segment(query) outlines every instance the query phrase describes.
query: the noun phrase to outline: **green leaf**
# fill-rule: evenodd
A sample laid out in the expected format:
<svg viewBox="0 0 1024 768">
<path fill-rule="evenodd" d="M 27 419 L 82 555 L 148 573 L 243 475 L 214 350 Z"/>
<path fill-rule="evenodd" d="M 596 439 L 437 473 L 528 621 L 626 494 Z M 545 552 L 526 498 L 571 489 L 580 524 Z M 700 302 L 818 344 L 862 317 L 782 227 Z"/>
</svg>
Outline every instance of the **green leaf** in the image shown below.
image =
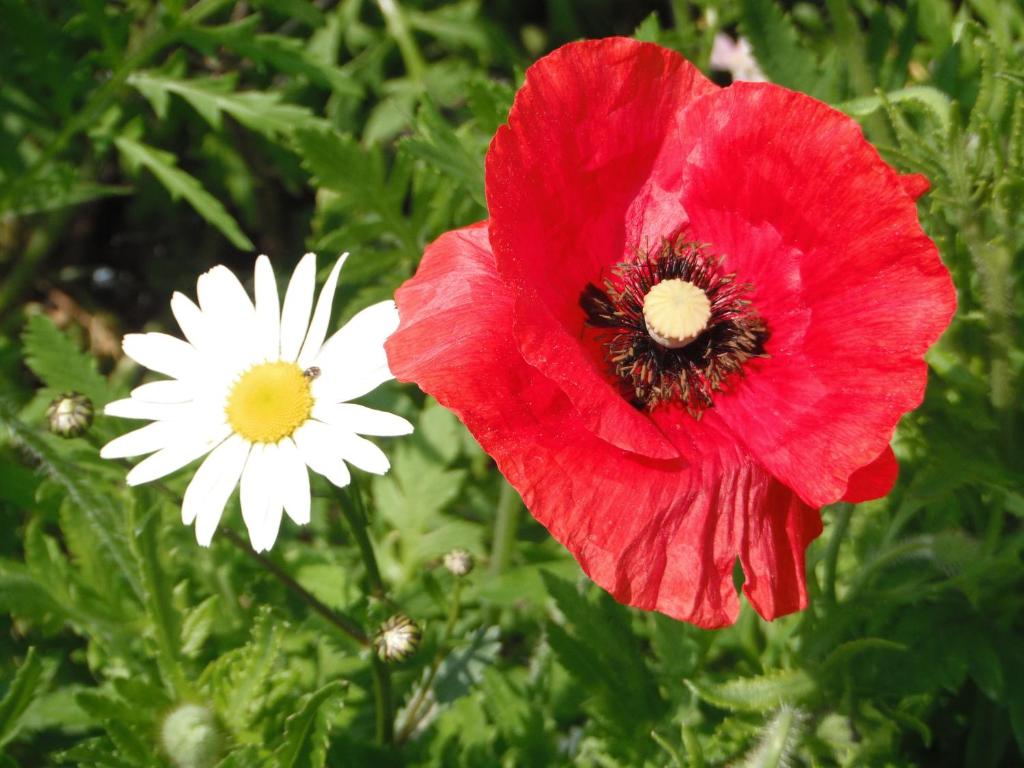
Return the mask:
<svg viewBox="0 0 1024 768">
<path fill-rule="evenodd" d="M 82 468 L 65 460 L 52 443 L 58 439 L 50 435 L 43 435 L 28 427 L 0 402 L 0 426 L 6 427 L 15 443 L 28 453 L 51 479 L 63 488 L 80 513 L 88 519 L 94 536 L 101 542 L 117 571 L 127 582 L 136 596 L 141 600 L 143 593 L 138 573 L 126 539 L 124 510 L 107 495 L 96 492 L 90 483 L 88 474 L 82 472 Z"/>
<path fill-rule="evenodd" d="M 244 732 L 252 726 L 264 705 L 267 684 L 280 651 L 282 633 L 279 624 L 274 621 L 269 610 L 262 610 L 253 623 L 250 641 L 245 645 L 223 654 L 207 666 L 200 678 L 200 685 L 208 689 L 220 717 L 235 731 Z"/>
<path fill-rule="evenodd" d="M 716 684 L 687 680 L 687 684 L 700 698 L 718 708 L 746 712 L 765 712 L 786 704 L 795 704 L 806 700 L 817 692 L 817 684 L 804 670 L 783 670 L 756 677 L 736 678 Z"/>
<path fill-rule="evenodd" d="M 629 612 L 601 591 L 594 603 L 579 592 L 573 584 L 548 572 L 542 572 L 542 580 L 565 619 L 565 628 L 553 622 L 548 625 L 549 642 L 560 663 L 572 673 L 577 683 L 589 693 L 588 709 L 619 736 L 634 743 L 632 748 L 650 748 L 654 746 L 647 736 L 664 713 L 665 708 L 656 679 L 646 665 L 643 648 L 631 629 Z M 607 673 L 608 669 L 615 669 L 614 676 Z M 624 701 L 630 702 L 628 707 L 621 706 Z"/>
<path fill-rule="evenodd" d="M 484 154 L 486 147 L 482 145 L 477 152 L 471 151 L 467 137 L 460 137 L 431 104 L 423 104 L 417 116 L 415 136 L 403 140 L 400 147 L 427 163 L 430 167 L 446 175 L 465 189 L 482 208 L 486 208 L 486 199 L 484 193 Z"/>
<path fill-rule="evenodd" d="M 216 621 L 220 616 L 220 597 L 215 594 L 205 599 L 185 616 L 181 628 L 181 652 L 184 656 L 193 658 L 199 655 Z"/>
<path fill-rule="evenodd" d="M 291 132 L 296 127 L 318 122 L 307 108 L 282 102 L 282 95 L 278 92 L 245 91 L 235 92 L 236 77 L 230 76 L 202 79 L 182 80 L 149 73 L 134 73 L 127 81 L 149 99 L 159 116 L 166 110 L 167 94 L 175 94 L 184 99 L 215 129 L 222 128 L 222 115 L 226 113 L 248 128 L 272 138 Z"/>
<path fill-rule="evenodd" d="M 29 318 L 22 336 L 26 364 L 47 386 L 56 392 L 77 391 L 91 398 L 95 411 L 99 411 L 111 398 L 110 388 L 106 380 L 98 372 L 95 361 L 90 354 L 82 352 L 70 338 L 56 327 L 50 318 L 42 314 L 36 314 Z"/>
<path fill-rule="evenodd" d="M 886 100 L 895 104 L 909 103 L 919 105 L 936 120 L 944 134 L 949 130 L 950 112 L 951 101 L 947 95 L 932 86 L 913 86 L 888 92 L 883 95 L 879 94 L 854 99 L 837 104 L 836 108 L 853 117 L 864 117 L 874 113 L 883 107 Z"/>
<path fill-rule="evenodd" d="M 344 688 L 340 682 L 334 680 L 306 698 L 299 711 L 289 716 L 285 722 L 284 740 L 274 753 L 277 768 L 322 768 L 325 764 L 328 741 L 328 725 L 325 711 L 328 704 L 342 695 Z"/>
<path fill-rule="evenodd" d="M 745 37 L 751 41 L 758 64 L 773 82 L 821 97 L 819 67 L 814 55 L 803 46 L 791 21 L 773 0 L 741 0 L 739 4 L 740 12 L 740 26 Z"/>
<path fill-rule="evenodd" d="M 160 182 L 175 200 L 183 198 L 208 222 L 217 228 L 234 245 L 243 250 L 252 251 L 255 247 L 221 203 L 202 187 L 197 179 L 179 168 L 174 155 L 121 135 L 114 142 L 128 164 L 135 167 L 142 166 L 149 170 Z"/>
<path fill-rule="evenodd" d="M 792 707 L 783 706 L 766 724 L 762 732 L 760 744 L 739 764 L 743 768 L 784 768 L 793 764 L 793 758 L 802 738 L 804 714 Z"/>
<path fill-rule="evenodd" d="M 0 748 L 10 742 L 17 734 L 22 724 L 22 718 L 31 703 L 48 684 L 53 674 L 53 669 L 47 671 L 34 648 L 30 648 L 25 660 L 19 668 L 14 678 L 0 702 Z"/>
</svg>

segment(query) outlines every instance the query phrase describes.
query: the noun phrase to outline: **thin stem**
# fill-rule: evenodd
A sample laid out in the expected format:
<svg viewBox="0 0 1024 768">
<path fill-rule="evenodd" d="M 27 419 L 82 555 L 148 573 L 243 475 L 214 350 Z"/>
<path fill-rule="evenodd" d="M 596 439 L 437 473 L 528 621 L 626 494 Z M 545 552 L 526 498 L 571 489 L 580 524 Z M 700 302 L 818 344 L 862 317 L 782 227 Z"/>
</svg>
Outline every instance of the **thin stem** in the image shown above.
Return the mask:
<svg viewBox="0 0 1024 768">
<path fill-rule="evenodd" d="M 381 575 L 373 547 L 368 534 L 368 518 L 358 486 L 353 478 L 351 485 L 342 495 L 341 511 L 358 546 L 364 565 L 371 593 L 379 599 L 387 601 L 387 590 Z M 394 744 L 394 705 L 389 667 L 375 654 L 372 659 L 372 670 L 375 704 L 377 742 L 382 746 Z"/>
<path fill-rule="evenodd" d="M 372 671 L 375 701 L 376 725 L 376 741 L 382 746 L 394 744 L 394 708 L 390 672 L 386 665 L 375 653 L 372 657 Z"/>
<path fill-rule="evenodd" d="M 457 577 L 454 586 L 447 620 L 443 633 L 426 679 L 411 704 L 403 726 L 400 730 L 397 739 L 399 745 L 406 742 L 419 722 L 419 711 L 425 702 L 435 680 L 458 619 L 461 605 L 461 595 L 462 579 Z"/>
<path fill-rule="evenodd" d="M 342 513 L 359 548 L 372 594 L 379 599 L 386 600 L 387 590 L 383 581 L 372 544 L 368 535 L 368 519 L 359 489 L 353 481 L 352 485 L 343 494 L 343 502 L 340 506 Z"/>
<path fill-rule="evenodd" d="M 849 503 L 840 503 L 835 505 L 836 516 L 831 537 L 830 537 L 824 559 L 825 572 L 824 577 L 824 597 L 831 605 L 836 603 L 836 590 L 835 586 L 839 548 L 848 528 L 854 505 Z"/>
<path fill-rule="evenodd" d="M 369 638 L 356 622 L 343 614 L 327 606 L 304 588 L 286 572 L 270 559 L 260 553 L 256 552 L 232 530 L 224 529 L 223 534 L 232 545 L 252 559 L 310 607 L 316 613 L 361 645 L 370 646 Z"/>
<path fill-rule="evenodd" d="M 506 482 L 502 486 L 496 510 L 496 516 L 493 542 L 491 551 L 490 574 L 495 577 L 505 571 L 510 561 L 516 540 L 520 513 L 522 506 L 515 490 Z"/>
<path fill-rule="evenodd" d="M 378 5 L 384 17 L 388 31 L 397 44 L 407 71 L 411 79 L 419 83 L 423 81 L 426 64 L 410 30 L 404 13 L 400 5 L 394 0 L 377 0 Z"/>
</svg>

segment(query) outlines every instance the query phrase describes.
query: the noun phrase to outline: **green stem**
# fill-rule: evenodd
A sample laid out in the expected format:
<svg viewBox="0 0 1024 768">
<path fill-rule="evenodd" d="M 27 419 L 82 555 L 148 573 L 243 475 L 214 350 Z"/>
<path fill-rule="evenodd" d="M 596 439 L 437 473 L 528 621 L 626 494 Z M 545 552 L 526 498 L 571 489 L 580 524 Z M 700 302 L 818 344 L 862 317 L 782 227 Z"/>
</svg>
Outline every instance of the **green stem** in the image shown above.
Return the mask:
<svg viewBox="0 0 1024 768">
<path fill-rule="evenodd" d="M 836 603 L 836 577 L 839 548 L 849 526 L 854 504 L 840 502 L 834 506 L 836 515 L 833 529 L 824 558 L 824 597 L 831 605 Z"/>
<path fill-rule="evenodd" d="M 369 646 L 369 638 L 357 623 L 343 614 L 327 606 L 304 588 L 274 562 L 260 553 L 256 552 L 232 530 L 224 529 L 223 534 L 228 541 L 273 576 L 321 617 L 363 646 Z"/>
<path fill-rule="evenodd" d="M 385 19 L 388 31 L 397 44 L 407 71 L 410 78 L 419 83 L 423 82 L 426 65 L 418 46 L 409 28 L 404 12 L 396 0 L 377 0 L 378 5 Z"/>
<path fill-rule="evenodd" d="M 355 478 L 343 494 L 342 512 L 360 551 L 371 593 L 379 599 L 387 601 L 387 590 L 382 578 L 373 547 L 368 534 L 368 516 Z M 394 705 L 389 667 L 374 653 L 372 659 L 372 668 L 376 721 L 376 738 L 378 743 L 383 746 L 394 744 Z"/>
<path fill-rule="evenodd" d="M 516 541 L 519 518 L 522 507 L 518 495 L 511 485 L 505 482 L 502 486 L 497 506 L 493 542 L 491 552 L 490 572 L 492 576 L 497 576 L 504 572 L 509 564 Z"/>
<path fill-rule="evenodd" d="M 397 736 L 397 743 L 402 744 L 406 742 L 419 722 L 419 712 L 431 689 L 442 662 L 460 612 L 462 579 L 456 578 L 452 594 L 447 621 L 433 661 L 427 677 L 409 708 L 405 721 Z"/>
<path fill-rule="evenodd" d="M 374 597 L 383 600 L 387 600 L 387 591 L 381 575 L 373 547 L 368 534 L 368 519 L 359 489 L 353 480 L 352 484 L 343 494 L 343 502 L 340 506 L 342 513 L 357 544 L 363 561 L 370 590 Z"/>
<path fill-rule="evenodd" d="M 394 744 L 394 709 L 392 689 L 389 668 L 375 653 L 372 657 L 372 671 L 375 702 L 376 724 L 376 739 L 379 745 L 384 746 Z"/>
</svg>

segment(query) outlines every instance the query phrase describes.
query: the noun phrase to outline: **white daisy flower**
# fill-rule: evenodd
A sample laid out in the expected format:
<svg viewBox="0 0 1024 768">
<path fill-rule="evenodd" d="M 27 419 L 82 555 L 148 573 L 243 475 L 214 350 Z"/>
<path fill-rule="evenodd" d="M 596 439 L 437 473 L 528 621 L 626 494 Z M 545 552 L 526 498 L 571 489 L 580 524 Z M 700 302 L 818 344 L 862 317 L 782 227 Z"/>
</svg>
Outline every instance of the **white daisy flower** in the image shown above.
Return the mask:
<svg viewBox="0 0 1024 768">
<path fill-rule="evenodd" d="M 309 523 L 311 499 L 307 466 L 341 488 L 351 481 L 347 463 L 371 473 L 384 474 L 391 465 L 382 450 L 359 435 L 390 436 L 412 433 L 412 424 L 395 415 L 348 402 L 392 378 L 382 344 L 399 326 L 395 302 L 388 300 L 363 309 L 331 337 L 326 339 L 338 274 L 348 254 L 343 254 L 332 270 L 313 309 L 316 273 L 315 256 L 309 253 L 300 261 L 288 285 L 282 309 L 270 260 L 260 255 L 255 264 L 255 304 L 230 269 L 217 265 L 197 280 L 198 305 L 181 293 L 174 293 L 170 305 L 186 340 L 161 333 L 129 334 L 122 340 L 125 353 L 141 365 L 171 378 L 141 385 L 127 398 L 106 405 L 108 415 L 153 422 L 107 443 L 100 455 L 111 459 L 151 454 L 127 473 L 129 486 L 160 479 L 209 453 L 186 488 L 181 515 L 186 526 L 195 522 L 197 542 L 208 547 L 233 488 L 239 484 L 242 515 L 255 551 L 270 550 L 276 539 L 284 512 L 298 525 Z"/>
</svg>

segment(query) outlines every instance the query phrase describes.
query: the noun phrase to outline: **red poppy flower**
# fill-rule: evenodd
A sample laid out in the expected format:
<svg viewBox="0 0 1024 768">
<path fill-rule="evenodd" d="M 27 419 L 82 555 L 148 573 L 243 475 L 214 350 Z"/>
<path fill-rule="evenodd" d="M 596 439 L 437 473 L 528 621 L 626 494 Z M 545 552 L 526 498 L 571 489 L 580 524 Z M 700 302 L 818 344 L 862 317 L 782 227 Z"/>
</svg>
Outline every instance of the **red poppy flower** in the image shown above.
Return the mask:
<svg viewBox="0 0 1024 768">
<path fill-rule="evenodd" d="M 486 158 L 488 221 L 447 233 L 428 247 L 417 274 L 396 293 L 401 325 L 386 347 L 396 377 L 416 383 L 461 417 L 538 520 L 572 552 L 588 575 L 622 602 L 713 628 L 734 622 L 739 606 L 732 573 L 738 556 L 748 600 L 767 619 L 805 607 L 804 551 L 821 530 L 818 507 L 837 501 L 873 499 L 889 492 L 898 471 L 889 443 L 900 416 L 921 402 L 928 372 L 921 356 L 948 324 L 956 304 L 953 286 L 934 245 L 919 227 L 914 199 L 928 187 L 922 176 L 899 176 L 864 139 L 856 123 L 813 98 L 770 84 L 737 83 L 721 90 L 671 50 L 623 38 L 569 44 L 534 64 Z"/>
</svg>

